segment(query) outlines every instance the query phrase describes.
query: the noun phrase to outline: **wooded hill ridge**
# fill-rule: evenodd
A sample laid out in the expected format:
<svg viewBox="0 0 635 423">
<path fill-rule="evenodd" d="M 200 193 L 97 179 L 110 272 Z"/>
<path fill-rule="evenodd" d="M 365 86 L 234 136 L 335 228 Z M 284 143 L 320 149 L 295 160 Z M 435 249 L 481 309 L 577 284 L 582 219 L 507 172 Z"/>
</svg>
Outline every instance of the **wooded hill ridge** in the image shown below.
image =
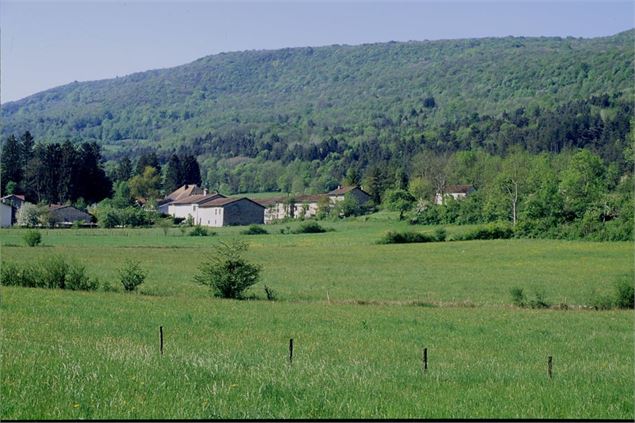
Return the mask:
<svg viewBox="0 0 635 423">
<path fill-rule="evenodd" d="M 474 114 L 495 116 L 520 108 L 529 111 L 539 108 L 551 110 L 571 102 L 607 94 L 615 101 L 631 101 L 633 97 L 635 29 L 611 36 L 591 39 L 547 37 L 518 37 L 378 43 L 355 46 L 341 45 L 215 54 L 175 68 L 146 71 L 112 79 L 68 84 L 2 105 L 2 135 L 19 134 L 28 130 L 38 139 L 49 142 L 72 141 L 96 141 L 105 146 L 105 155 L 113 157 L 122 145 L 128 151 L 149 148 L 167 152 L 181 145 L 192 145 L 198 139 L 230 138 L 281 139 L 288 145 L 318 143 L 334 135 L 352 145 L 371 138 L 381 139 L 382 128 L 387 128 L 403 137 L 423 135 L 433 139 L 443 125 Z"/>
</svg>

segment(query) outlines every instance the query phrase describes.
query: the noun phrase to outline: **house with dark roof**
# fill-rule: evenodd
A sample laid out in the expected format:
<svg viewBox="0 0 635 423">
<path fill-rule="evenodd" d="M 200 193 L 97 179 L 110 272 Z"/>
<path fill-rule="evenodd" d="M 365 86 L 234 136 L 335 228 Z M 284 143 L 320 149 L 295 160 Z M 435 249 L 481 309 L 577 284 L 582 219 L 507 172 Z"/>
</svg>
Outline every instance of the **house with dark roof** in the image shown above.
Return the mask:
<svg viewBox="0 0 635 423">
<path fill-rule="evenodd" d="M 197 209 L 194 218 L 195 223 L 200 225 L 218 227 L 240 225 L 263 224 L 265 207 L 254 201 L 245 197 L 237 198 L 232 198 L 220 197 L 201 204 Z"/>
<path fill-rule="evenodd" d="M 88 224 L 92 223 L 92 217 L 91 215 L 72 206 L 68 206 L 53 204 L 48 207 L 49 216 L 48 223 L 52 226 L 71 226 L 73 223 L 78 222 Z"/>
<path fill-rule="evenodd" d="M 320 202 L 329 201 L 327 194 L 315 194 L 313 195 L 304 195 L 281 197 L 275 197 L 259 200 L 255 200 L 265 207 L 265 223 L 270 223 L 276 220 L 287 218 L 308 218 L 315 217 L 320 207 Z"/>
<path fill-rule="evenodd" d="M 23 205 L 27 203 L 24 195 L 10 194 L 0 198 L 0 203 L 4 204 L 11 207 L 11 224 L 15 224 L 17 220 L 17 214 L 20 209 Z"/>
<path fill-rule="evenodd" d="M 444 204 L 445 200 L 449 198 L 453 198 L 455 200 L 459 200 L 463 199 L 476 190 L 472 185 L 448 185 L 443 192 L 437 192 L 435 196 L 434 203 L 438 205 Z"/>
</svg>

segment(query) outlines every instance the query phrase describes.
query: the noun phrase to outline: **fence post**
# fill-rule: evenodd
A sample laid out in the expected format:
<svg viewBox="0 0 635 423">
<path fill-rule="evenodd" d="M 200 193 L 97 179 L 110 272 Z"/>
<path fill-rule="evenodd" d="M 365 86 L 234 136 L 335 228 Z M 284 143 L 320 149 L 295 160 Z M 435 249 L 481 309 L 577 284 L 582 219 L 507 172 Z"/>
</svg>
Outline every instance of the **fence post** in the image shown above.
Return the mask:
<svg viewBox="0 0 635 423">
<path fill-rule="evenodd" d="M 551 380 L 553 378 L 553 374 L 552 370 L 553 366 L 553 358 L 552 356 L 548 356 L 548 375 Z"/>
<path fill-rule="evenodd" d="M 423 352 L 422 356 L 423 360 L 423 368 L 424 372 L 426 372 L 428 367 L 428 359 L 427 348 L 423 348 Z"/>
<path fill-rule="evenodd" d="M 160 326 L 160 354 L 163 355 L 163 326 Z"/>
<path fill-rule="evenodd" d="M 289 345 L 289 363 L 292 364 L 293 356 L 294 341 L 293 338 L 290 338 Z"/>
</svg>

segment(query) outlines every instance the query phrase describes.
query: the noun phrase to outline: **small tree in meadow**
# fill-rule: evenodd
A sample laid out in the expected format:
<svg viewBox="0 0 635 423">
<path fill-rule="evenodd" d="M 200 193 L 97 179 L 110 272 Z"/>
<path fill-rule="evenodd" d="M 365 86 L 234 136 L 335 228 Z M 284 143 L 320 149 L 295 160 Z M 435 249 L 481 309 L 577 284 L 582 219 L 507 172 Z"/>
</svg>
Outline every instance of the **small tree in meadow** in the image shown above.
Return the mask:
<svg viewBox="0 0 635 423">
<path fill-rule="evenodd" d="M 23 237 L 27 245 L 31 247 L 35 247 L 41 243 L 42 237 L 40 232 L 36 230 L 28 230 L 24 235 Z"/>
<path fill-rule="evenodd" d="M 145 280 L 147 274 L 145 270 L 142 269 L 139 262 L 133 261 L 128 259 L 124 263 L 123 267 L 119 270 L 119 274 L 120 280 L 125 290 L 130 292 L 136 290 Z"/>
<path fill-rule="evenodd" d="M 211 287 L 215 296 L 223 298 L 228 298 L 241 299 L 245 290 L 257 283 L 260 277 L 261 266 L 247 262 L 242 255 L 248 249 L 248 245 L 244 242 L 236 240 L 228 242 L 220 242 L 206 262 L 199 267 L 200 273 L 195 276 L 195 281 L 201 284 Z"/>
</svg>

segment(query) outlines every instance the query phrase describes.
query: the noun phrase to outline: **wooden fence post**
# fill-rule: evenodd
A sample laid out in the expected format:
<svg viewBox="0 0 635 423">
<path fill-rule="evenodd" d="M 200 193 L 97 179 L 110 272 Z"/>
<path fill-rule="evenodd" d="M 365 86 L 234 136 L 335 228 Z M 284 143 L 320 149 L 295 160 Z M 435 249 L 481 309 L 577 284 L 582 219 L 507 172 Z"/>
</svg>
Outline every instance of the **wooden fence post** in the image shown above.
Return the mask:
<svg viewBox="0 0 635 423">
<path fill-rule="evenodd" d="M 163 355 L 163 326 L 160 326 L 160 354 Z"/>
<path fill-rule="evenodd" d="M 552 373 L 553 365 L 553 358 L 552 356 L 548 356 L 548 375 L 551 380 L 553 377 L 553 371 Z"/>
<path fill-rule="evenodd" d="M 293 356 L 294 341 L 292 337 L 289 342 L 289 363 L 292 364 Z"/>
<path fill-rule="evenodd" d="M 426 372 L 428 367 L 428 361 L 427 348 L 423 348 L 423 368 L 424 372 Z"/>
</svg>

